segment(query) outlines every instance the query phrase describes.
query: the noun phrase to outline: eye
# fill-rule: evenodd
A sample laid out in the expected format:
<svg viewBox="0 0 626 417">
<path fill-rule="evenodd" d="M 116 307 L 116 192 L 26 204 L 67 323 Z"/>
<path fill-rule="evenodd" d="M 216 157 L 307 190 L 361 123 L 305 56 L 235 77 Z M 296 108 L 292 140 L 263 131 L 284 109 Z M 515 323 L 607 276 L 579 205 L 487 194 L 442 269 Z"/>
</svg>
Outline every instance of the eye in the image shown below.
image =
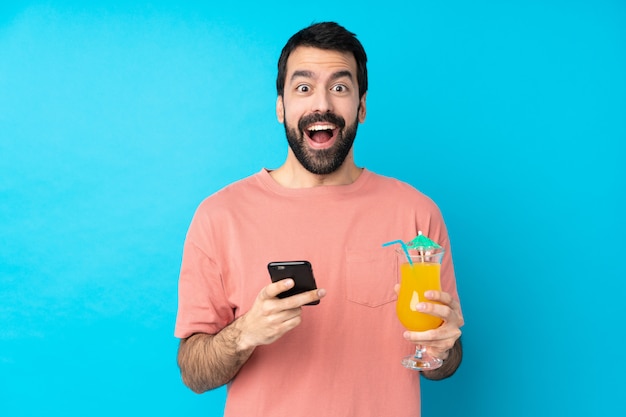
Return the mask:
<svg viewBox="0 0 626 417">
<path fill-rule="evenodd" d="M 296 87 L 296 91 L 302 93 L 306 93 L 310 91 L 310 87 L 308 85 L 304 84 L 301 84 Z"/>
<path fill-rule="evenodd" d="M 341 93 L 347 92 L 348 91 L 348 87 L 346 85 L 342 84 L 335 84 L 331 89 L 331 91 Z"/>
</svg>

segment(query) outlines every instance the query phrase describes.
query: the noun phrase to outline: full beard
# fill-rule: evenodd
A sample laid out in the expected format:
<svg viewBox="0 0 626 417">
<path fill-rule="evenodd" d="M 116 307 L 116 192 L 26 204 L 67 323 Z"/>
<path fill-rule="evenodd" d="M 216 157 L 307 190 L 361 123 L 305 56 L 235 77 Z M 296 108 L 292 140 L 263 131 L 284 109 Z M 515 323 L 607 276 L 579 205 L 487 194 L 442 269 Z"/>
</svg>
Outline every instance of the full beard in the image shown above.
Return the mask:
<svg viewBox="0 0 626 417">
<path fill-rule="evenodd" d="M 350 125 L 346 126 L 345 120 L 341 117 L 331 113 L 325 114 L 315 114 L 301 118 L 298 124 L 297 129 L 289 126 L 286 122 L 284 123 L 287 140 L 289 145 L 300 164 L 308 171 L 317 175 L 327 175 L 336 171 L 344 162 L 351 149 L 356 136 L 358 124 L 358 118 Z M 307 146 L 303 125 L 305 126 L 312 122 L 322 122 L 325 121 L 333 123 L 340 127 L 335 144 L 331 147 L 326 149 L 313 149 Z"/>
</svg>

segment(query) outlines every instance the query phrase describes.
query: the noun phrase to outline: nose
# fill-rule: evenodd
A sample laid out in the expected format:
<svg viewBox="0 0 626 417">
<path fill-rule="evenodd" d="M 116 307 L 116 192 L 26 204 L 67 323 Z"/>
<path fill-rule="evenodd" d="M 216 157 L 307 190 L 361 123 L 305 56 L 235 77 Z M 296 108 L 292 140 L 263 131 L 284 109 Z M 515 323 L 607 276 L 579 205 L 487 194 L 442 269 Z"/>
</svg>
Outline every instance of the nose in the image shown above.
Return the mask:
<svg viewBox="0 0 626 417">
<path fill-rule="evenodd" d="M 331 99 L 330 92 L 325 89 L 319 89 L 313 94 L 312 99 L 312 105 L 311 112 L 326 113 L 332 111 L 332 103 Z"/>
</svg>

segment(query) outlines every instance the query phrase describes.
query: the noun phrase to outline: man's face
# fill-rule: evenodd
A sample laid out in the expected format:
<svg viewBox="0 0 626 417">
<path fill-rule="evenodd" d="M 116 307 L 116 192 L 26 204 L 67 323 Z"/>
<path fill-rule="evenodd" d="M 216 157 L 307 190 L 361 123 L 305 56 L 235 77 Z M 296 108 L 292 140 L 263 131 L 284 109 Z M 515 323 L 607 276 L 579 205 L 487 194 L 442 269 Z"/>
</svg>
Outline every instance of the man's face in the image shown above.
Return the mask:
<svg viewBox="0 0 626 417">
<path fill-rule="evenodd" d="M 343 163 L 350 152 L 356 135 L 358 124 L 365 120 L 365 96 L 359 99 L 356 75 L 356 62 L 352 54 L 307 47 L 298 47 L 290 55 L 287 62 L 284 96 L 278 97 L 276 110 L 279 122 L 284 124 L 289 145 L 300 164 L 310 172 L 319 175 L 327 175 L 337 170 Z"/>
</svg>

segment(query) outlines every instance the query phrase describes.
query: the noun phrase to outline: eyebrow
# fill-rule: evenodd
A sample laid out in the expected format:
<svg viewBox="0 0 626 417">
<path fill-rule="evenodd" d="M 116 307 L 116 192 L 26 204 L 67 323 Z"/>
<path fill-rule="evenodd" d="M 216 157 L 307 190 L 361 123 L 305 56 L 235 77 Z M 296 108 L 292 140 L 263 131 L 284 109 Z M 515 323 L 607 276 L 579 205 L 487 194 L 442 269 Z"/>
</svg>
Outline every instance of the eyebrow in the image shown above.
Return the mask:
<svg viewBox="0 0 626 417">
<path fill-rule="evenodd" d="M 353 77 L 352 73 L 348 70 L 341 70 L 336 72 L 331 75 L 330 80 L 333 81 L 341 78 L 346 77 L 353 81 Z M 313 72 L 308 70 L 295 70 L 291 77 L 292 81 L 298 77 L 307 78 L 315 78 Z"/>
</svg>

